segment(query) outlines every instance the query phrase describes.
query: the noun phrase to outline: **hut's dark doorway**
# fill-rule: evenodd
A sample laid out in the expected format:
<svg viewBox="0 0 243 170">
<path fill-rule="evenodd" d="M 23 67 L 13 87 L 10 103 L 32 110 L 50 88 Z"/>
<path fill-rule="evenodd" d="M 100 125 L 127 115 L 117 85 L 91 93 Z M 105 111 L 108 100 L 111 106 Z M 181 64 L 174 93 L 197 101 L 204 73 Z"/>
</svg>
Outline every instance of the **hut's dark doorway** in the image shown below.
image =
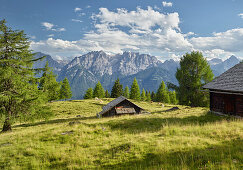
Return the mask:
<svg viewBox="0 0 243 170">
<path fill-rule="evenodd" d="M 225 96 L 225 100 L 224 101 L 225 103 L 224 112 L 228 114 L 235 114 L 235 101 L 234 97 L 230 96 Z"/>
</svg>

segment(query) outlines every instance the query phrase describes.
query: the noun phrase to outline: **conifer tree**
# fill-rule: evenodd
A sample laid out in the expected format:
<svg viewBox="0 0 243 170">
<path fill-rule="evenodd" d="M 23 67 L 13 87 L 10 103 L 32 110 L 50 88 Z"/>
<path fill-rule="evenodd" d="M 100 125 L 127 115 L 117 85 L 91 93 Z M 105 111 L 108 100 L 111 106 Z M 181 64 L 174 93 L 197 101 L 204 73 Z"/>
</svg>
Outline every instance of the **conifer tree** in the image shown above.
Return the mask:
<svg viewBox="0 0 243 170">
<path fill-rule="evenodd" d="M 46 60 L 46 64 L 43 73 L 42 77 L 40 79 L 39 89 L 44 93 L 46 98 L 47 98 L 47 101 L 58 100 L 60 96 L 59 94 L 60 92 L 60 86 L 58 82 L 57 82 L 55 77 L 56 77 L 53 73 L 49 66 L 48 67 L 48 63 Z"/>
<path fill-rule="evenodd" d="M 169 103 L 170 101 L 169 100 L 169 96 L 168 91 L 165 85 L 164 81 L 162 81 L 157 91 L 156 96 L 156 101 L 160 102 Z"/>
<path fill-rule="evenodd" d="M 129 87 L 127 85 L 124 90 L 124 92 L 123 96 L 127 98 L 131 97 L 129 95 Z"/>
<path fill-rule="evenodd" d="M 209 94 L 202 91 L 202 86 L 206 84 L 211 81 L 212 81 L 213 77 L 213 74 L 209 64 L 208 65 L 207 59 L 203 57 L 202 53 L 197 51 L 194 51 L 190 53 L 186 53 L 181 59 L 180 62 L 180 66 L 177 70 L 176 75 L 176 79 L 178 80 L 179 86 L 174 85 L 170 83 L 169 87 L 176 90 L 176 94 L 178 95 L 179 103 L 184 105 L 199 106 L 208 106 L 209 104 Z"/>
<path fill-rule="evenodd" d="M 107 89 L 105 92 L 105 98 L 110 98 L 111 97 Z"/>
<path fill-rule="evenodd" d="M 104 89 L 99 81 L 98 82 L 95 87 L 93 93 L 93 97 L 104 98 L 105 97 L 105 93 Z"/>
<path fill-rule="evenodd" d="M 88 88 L 84 96 L 84 99 L 92 99 L 93 97 L 93 89 L 92 88 Z"/>
<path fill-rule="evenodd" d="M 121 83 L 120 85 L 119 77 L 115 82 L 112 88 L 111 95 L 112 98 L 116 98 L 122 95 L 123 93 L 123 87 Z"/>
<path fill-rule="evenodd" d="M 175 104 L 177 104 L 176 93 L 175 91 L 170 91 L 169 93 L 170 99 L 170 103 Z"/>
<path fill-rule="evenodd" d="M 67 80 L 66 76 L 62 82 L 60 90 L 60 99 L 66 99 L 64 100 L 69 99 L 73 96 L 72 95 L 71 87 L 70 87 L 68 79 Z"/>
<path fill-rule="evenodd" d="M 8 27 L 5 20 L 1 20 L 0 23 L 0 116 L 4 115 L 5 119 L 2 131 L 10 131 L 13 118 L 22 117 L 28 118 L 42 113 L 42 100 L 39 95 L 38 84 L 38 80 L 34 76 L 34 70 L 32 66 L 34 62 L 41 58 L 34 59 L 33 55 L 30 49 L 30 44 L 26 35 L 23 31 L 15 31 Z"/>
<path fill-rule="evenodd" d="M 145 101 L 146 99 L 145 90 L 143 88 L 141 95 L 141 101 Z"/>
<path fill-rule="evenodd" d="M 139 86 L 137 82 L 136 78 L 134 78 L 133 84 L 132 84 L 130 92 L 130 98 L 136 100 L 140 100 L 140 91 Z"/>
<path fill-rule="evenodd" d="M 151 96 L 151 100 L 155 102 L 156 100 L 156 95 L 154 91 L 152 91 Z"/>
<path fill-rule="evenodd" d="M 150 90 L 148 93 L 146 90 L 147 95 L 146 93 L 146 101 L 150 102 L 151 101 L 151 97 Z"/>
</svg>

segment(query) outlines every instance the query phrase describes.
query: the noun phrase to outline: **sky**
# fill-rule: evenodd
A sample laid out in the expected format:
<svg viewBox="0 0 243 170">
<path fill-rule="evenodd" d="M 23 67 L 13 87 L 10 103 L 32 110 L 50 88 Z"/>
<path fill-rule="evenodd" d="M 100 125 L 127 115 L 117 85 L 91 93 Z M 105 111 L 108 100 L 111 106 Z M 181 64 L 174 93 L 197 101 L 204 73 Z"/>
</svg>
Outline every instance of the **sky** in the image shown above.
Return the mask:
<svg viewBox="0 0 243 170">
<path fill-rule="evenodd" d="M 110 54 L 121 53 L 125 51 L 129 51 L 143 53 L 153 55 L 162 61 L 168 59 L 178 59 L 188 52 L 195 51 L 201 51 L 206 58 L 211 59 L 215 57 L 225 59 L 233 55 L 243 60 L 243 0 L 171 0 L 167 1 L 161 0 L 60 0 L 0 0 L 0 19 L 6 19 L 8 26 L 15 30 L 24 30 L 31 42 L 31 49 L 35 52 L 42 52 L 50 55 L 56 59 L 71 59 L 91 51 L 98 51 L 102 50 Z"/>
</svg>

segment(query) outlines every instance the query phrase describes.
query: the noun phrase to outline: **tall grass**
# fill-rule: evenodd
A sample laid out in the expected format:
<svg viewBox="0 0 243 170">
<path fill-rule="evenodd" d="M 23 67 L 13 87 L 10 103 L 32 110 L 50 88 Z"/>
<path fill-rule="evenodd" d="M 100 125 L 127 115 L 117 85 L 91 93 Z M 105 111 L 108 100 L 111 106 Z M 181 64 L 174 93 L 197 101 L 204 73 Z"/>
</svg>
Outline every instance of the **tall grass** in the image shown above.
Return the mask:
<svg viewBox="0 0 243 170">
<path fill-rule="evenodd" d="M 174 106 L 169 104 L 164 107 L 157 103 L 134 102 L 152 113 L 150 114 L 104 118 L 99 119 L 95 117 L 97 112 L 102 111 L 102 107 L 112 99 L 104 99 L 103 103 L 96 100 L 87 100 L 59 102 L 49 103 L 55 115 L 55 117 L 47 121 L 42 121 L 19 124 L 15 124 L 12 132 L 0 134 L 0 169 L 110 169 L 218 169 L 243 169 L 243 120 L 229 117 L 222 117 L 211 114 L 206 108 L 192 108 L 184 106 L 178 106 L 180 110 L 168 112 L 164 111 Z"/>
</svg>

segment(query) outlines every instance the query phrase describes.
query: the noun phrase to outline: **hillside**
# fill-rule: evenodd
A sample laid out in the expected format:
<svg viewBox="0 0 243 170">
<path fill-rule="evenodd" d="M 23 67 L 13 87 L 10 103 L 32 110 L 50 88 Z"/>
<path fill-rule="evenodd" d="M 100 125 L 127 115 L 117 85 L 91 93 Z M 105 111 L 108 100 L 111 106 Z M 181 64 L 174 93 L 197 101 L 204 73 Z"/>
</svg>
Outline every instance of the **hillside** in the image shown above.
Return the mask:
<svg viewBox="0 0 243 170">
<path fill-rule="evenodd" d="M 166 104 L 164 108 L 158 103 L 135 102 L 140 106 L 152 113 L 150 114 L 97 119 L 95 116 L 97 112 L 101 111 L 102 106 L 112 99 L 104 99 L 103 102 L 96 100 L 88 100 L 57 102 L 49 103 L 55 115 L 50 121 L 40 121 L 21 124 L 17 123 L 14 126 L 12 132 L 0 134 L 0 169 L 158 169 L 162 168 L 167 169 L 239 169 L 243 168 L 243 120 L 227 117 L 221 117 L 210 114 L 206 108 L 194 108 L 183 106 L 178 106 L 180 110 L 169 112 L 164 111 L 174 106 Z"/>
</svg>

